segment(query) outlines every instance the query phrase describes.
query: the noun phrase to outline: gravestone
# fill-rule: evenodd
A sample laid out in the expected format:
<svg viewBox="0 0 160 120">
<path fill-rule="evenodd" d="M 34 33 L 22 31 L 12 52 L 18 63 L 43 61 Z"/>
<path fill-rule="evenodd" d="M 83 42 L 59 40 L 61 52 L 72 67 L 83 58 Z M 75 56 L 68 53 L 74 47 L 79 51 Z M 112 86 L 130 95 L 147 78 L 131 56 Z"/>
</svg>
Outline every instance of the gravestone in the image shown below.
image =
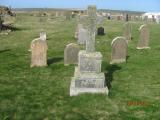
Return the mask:
<svg viewBox="0 0 160 120">
<path fill-rule="evenodd" d="M 104 28 L 103 27 L 99 27 L 97 31 L 97 35 L 105 35 L 104 30 Z"/>
<path fill-rule="evenodd" d="M 127 22 L 126 22 L 123 27 L 123 31 L 124 33 L 123 34 L 127 41 L 131 41 L 131 36 L 132 38 L 131 31 L 132 27 L 131 29 L 131 23 Z"/>
<path fill-rule="evenodd" d="M 160 15 L 157 15 L 156 19 L 156 23 L 159 24 L 160 22 Z"/>
<path fill-rule="evenodd" d="M 42 40 L 39 38 L 36 39 L 31 42 L 31 67 L 36 67 L 47 66 L 47 45 L 46 41 Z"/>
<path fill-rule="evenodd" d="M 127 52 L 127 47 L 128 47 L 126 39 L 123 37 L 117 37 L 112 41 L 111 45 L 112 47 L 111 60 L 110 64 L 113 64 L 126 62 Z"/>
<path fill-rule="evenodd" d="M 128 22 L 129 20 L 129 16 L 130 15 L 126 14 L 126 18 L 125 21 Z"/>
<path fill-rule="evenodd" d="M 149 45 L 149 30 L 147 25 L 141 25 L 139 29 L 140 33 L 140 37 L 138 42 L 137 49 L 146 49 L 150 48 Z"/>
<path fill-rule="evenodd" d="M 42 31 L 40 33 L 40 39 L 44 41 L 46 41 L 46 32 Z"/>
<path fill-rule="evenodd" d="M 70 87 L 70 96 L 75 96 L 82 93 L 101 93 L 108 94 L 108 89 L 105 85 L 105 75 L 101 71 L 102 54 L 99 52 L 95 52 L 95 42 L 96 18 L 96 6 L 88 6 L 88 31 L 89 39 L 87 39 L 86 44 L 86 50 L 83 50 L 79 51 L 78 58 L 78 67 L 75 68 L 75 71 L 74 76 L 72 79 Z"/>
<path fill-rule="evenodd" d="M 97 18 L 97 25 L 102 26 L 104 23 L 104 17 L 102 15 L 98 15 Z"/>
<path fill-rule="evenodd" d="M 78 45 L 74 43 L 71 43 L 67 45 L 64 51 L 64 64 L 66 65 L 73 64 L 77 64 L 78 62 L 78 54 L 80 49 Z"/>
<path fill-rule="evenodd" d="M 86 40 L 90 39 L 87 37 L 89 37 L 88 34 L 88 30 L 83 28 L 80 28 L 78 32 L 78 44 L 86 44 Z"/>
<path fill-rule="evenodd" d="M 77 26 L 75 34 L 75 38 L 78 38 L 78 34 L 79 30 L 83 28 L 83 25 L 79 23 L 78 25 L 77 23 Z"/>
<path fill-rule="evenodd" d="M 3 23 L 2 19 L 1 14 L 0 17 L 0 32 L 2 29 L 2 21 Z"/>
</svg>

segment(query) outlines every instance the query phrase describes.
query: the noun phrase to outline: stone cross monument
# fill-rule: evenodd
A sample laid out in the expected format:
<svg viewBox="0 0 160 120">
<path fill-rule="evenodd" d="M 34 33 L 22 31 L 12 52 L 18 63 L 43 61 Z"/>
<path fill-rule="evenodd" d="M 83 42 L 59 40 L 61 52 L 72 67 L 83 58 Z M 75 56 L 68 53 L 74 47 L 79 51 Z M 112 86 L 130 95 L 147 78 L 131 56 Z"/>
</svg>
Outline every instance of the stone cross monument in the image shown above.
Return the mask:
<svg viewBox="0 0 160 120">
<path fill-rule="evenodd" d="M 86 42 L 86 50 L 83 50 L 79 51 L 78 58 L 78 67 L 75 68 L 74 78 L 73 76 L 72 79 L 70 87 L 70 96 L 75 96 L 82 93 L 101 93 L 108 94 L 108 88 L 106 87 L 105 80 L 105 75 L 101 71 L 102 54 L 99 52 L 95 52 L 95 45 L 96 19 L 96 6 L 88 6 L 88 28 L 89 39 Z"/>
</svg>

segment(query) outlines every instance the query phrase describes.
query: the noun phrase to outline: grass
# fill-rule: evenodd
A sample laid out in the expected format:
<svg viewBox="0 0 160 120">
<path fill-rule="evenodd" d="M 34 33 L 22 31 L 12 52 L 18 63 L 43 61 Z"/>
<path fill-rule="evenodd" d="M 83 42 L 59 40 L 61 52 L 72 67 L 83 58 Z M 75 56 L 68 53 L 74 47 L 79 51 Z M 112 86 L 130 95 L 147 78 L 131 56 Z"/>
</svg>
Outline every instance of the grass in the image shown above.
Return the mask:
<svg viewBox="0 0 160 120">
<path fill-rule="evenodd" d="M 106 36 L 96 36 L 96 50 L 101 52 L 103 55 L 102 71 L 106 74 L 106 78 L 110 89 L 109 95 L 89 94 L 85 94 L 74 97 L 69 97 L 69 90 L 71 79 L 74 73 L 74 65 L 72 65 L 65 67 L 63 61 L 64 48 L 68 44 L 72 42 L 76 43 L 78 41 L 74 38 L 74 34 L 76 26 L 76 20 L 65 21 L 63 18 L 48 19 L 47 17 L 39 17 L 31 16 L 28 14 L 18 14 L 17 16 L 15 25 L 17 29 L 8 35 L 0 35 L 0 120 L 158 120 L 160 113 L 160 76 L 159 78 L 160 70 L 160 47 L 159 43 L 160 33 L 159 35 L 160 25 L 154 24 L 149 25 L 151 35 L 150 40 L 150 50 L 137 50 L 136 47 L 138 40 L 138 29 L 143 22 L 132 22 L 132 32 L 133 40 L 129 43 L 127 63 L 116 65 L 109 65 L 111 49 L 111 41 L 116 37 L 122 35 L 123 22 L 117 21 L 106 21 L 104 27 L 106 32 Z M 35 38 L 37 38 L 42 27 L 46 30 L 47 34 L 49 66 L 40 68 L 30 68 L 30 53 L 28 50 L 30 46 L 30 42 Z M 128 105 L 129 102 L 138 103 L 144 102 L 146 104 L 136 105 Z"/>
</svg>

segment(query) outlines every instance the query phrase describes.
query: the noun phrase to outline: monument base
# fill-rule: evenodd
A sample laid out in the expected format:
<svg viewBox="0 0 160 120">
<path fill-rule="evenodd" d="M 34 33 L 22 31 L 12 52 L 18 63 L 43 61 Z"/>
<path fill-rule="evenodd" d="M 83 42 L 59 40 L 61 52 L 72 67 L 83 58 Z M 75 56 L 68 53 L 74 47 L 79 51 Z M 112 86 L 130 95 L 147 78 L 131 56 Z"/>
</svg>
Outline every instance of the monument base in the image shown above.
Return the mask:
<svg viewBox="0 0 160 120">
<path fill-rule="evenodd" d="M 109 63 L 111 64 L 115 64 L 124 63 L 126 62 L 126 59 L 115 59 L 117 60 L 113 60 Z"/>
<path fill-rule="evenodd" d="M 80 72 L 77 66 L 75 69 L 74 77 L 72 79 L 70 87 L 70 96 L 74 96 L 84 93 L 99 93 L 108 95 L 108 91 L 109 93 L 107 86 L 105 86 L 105 78 L 104 73 L 100 73 L 86 72 Z"/>
<path fill-rule="evenodd" d="M 150 47 L 137 47 L 137 49 L 150 49 Z"/>
</svg>

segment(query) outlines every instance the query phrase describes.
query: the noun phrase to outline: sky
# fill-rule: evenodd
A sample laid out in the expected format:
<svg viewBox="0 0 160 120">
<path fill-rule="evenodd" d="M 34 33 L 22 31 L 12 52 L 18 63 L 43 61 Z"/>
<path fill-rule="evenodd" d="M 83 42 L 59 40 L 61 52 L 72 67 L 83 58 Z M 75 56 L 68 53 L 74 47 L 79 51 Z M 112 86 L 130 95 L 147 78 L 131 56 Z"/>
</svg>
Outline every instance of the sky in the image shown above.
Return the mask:
<svg viewBox="0 0 160 120">
<path fill-rule="evenodd" d="M 103 9 L 120 10 L 124 10 L 137 11 L 154 12 L 160 12 L 160 0 L 0 0 L 0 5 L 10 6 L 12 8 L 78 8 L 83 9 L 87 8 L 88 5 L 97 5 L 98 10 L 99 9 Z"/>
</svg>

